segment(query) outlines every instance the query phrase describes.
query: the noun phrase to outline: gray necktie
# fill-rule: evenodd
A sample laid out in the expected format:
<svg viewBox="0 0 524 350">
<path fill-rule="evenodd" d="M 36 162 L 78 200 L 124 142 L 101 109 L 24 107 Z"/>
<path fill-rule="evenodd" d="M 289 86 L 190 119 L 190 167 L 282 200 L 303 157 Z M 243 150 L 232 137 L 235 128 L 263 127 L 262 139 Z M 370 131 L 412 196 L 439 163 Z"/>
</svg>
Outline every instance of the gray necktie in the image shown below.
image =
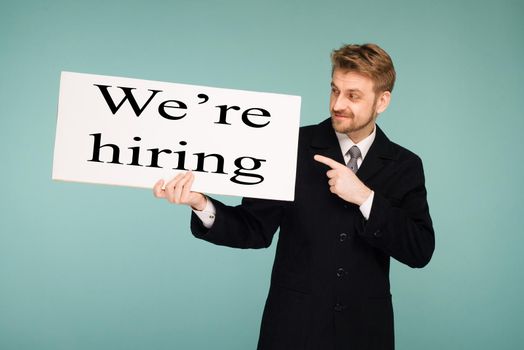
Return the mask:
<svg viewBox="0 0 524 350">
<path fill-rule="evenodd" d="M 347 166 L 349 168 L 355 173 L 356 173 L 358 169 L 357 160 L 360 156 L 361 158 L 361 153 L 359 149 L 356 145 L 355 145 L 350 148 L 348 152 L 350 156 L 350 160 L 348 161 Z"/>
</svg>

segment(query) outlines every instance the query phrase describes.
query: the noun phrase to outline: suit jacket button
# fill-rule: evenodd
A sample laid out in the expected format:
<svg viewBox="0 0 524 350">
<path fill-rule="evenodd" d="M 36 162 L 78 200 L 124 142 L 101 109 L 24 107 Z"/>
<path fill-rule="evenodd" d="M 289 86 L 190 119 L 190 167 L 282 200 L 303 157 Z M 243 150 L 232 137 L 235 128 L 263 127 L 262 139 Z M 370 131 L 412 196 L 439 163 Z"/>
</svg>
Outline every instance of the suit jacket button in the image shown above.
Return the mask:
<svg viewBox="0 0 524 350">
<path fill-rule="evenodd" d="M 340 242 L 344 242 L 348 237 L 348 234 L 344 233 L 341 233 L 339 236 L 339 238 Z"/>
<path fill-rule="evenodd" d="M 334 309 L 336 312 L 340 312 L 343 311 L 344 307 L 344 305 L 340 303 L 336 303 L 334 307 Z"/>
<path fill-rule="evenodd" d="M 342 268 L 338 268 L 337 271 L 337 276 L 339 277 L 343 277 L 346 273 L 346 271 Z"/>
<path fill-rule="evenodd" d="M 373 236 L 377 238 L 382 237 L 382 234 L 380 230 L 378 230 L 374 232 L 373 235 Z"/>
</svg>

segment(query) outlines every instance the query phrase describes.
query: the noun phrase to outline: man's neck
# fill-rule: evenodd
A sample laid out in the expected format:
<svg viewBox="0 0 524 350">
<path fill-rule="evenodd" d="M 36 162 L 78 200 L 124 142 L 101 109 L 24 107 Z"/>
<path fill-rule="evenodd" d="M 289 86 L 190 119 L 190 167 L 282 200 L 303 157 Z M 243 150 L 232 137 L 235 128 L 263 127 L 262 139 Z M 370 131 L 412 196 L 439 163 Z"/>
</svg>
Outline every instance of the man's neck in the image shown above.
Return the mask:
<svg viewBox="0 0 524 350">
<path fill-rule="evenodd" d="M 375 123 L 372 123 L 372 124 L 360 130 L 358 130 L 352 133 L 348 133 L 347 135 L 354 144 L 357 144 L 372 134 L 375 129 Z"/>
</svg>

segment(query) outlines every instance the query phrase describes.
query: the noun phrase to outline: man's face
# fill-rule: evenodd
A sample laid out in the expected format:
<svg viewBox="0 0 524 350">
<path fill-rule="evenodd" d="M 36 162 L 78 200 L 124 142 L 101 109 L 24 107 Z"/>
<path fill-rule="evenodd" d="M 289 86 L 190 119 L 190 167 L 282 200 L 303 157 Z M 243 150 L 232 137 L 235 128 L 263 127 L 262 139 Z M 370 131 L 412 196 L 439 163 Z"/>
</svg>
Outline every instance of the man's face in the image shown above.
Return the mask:
<svg viewBox="0 0 524 350">
<path fill-rule="evenodd" d="M 374 128 L 376 116 L 380 113 L 385 110 L 389 102 L 390 92 L 383 92 L 377 95 L 373 89 L 374 85 L 373 81 L 369 78 L 358 73 L 339 69 L 335 69 L 332 76 L 330 103 L 330 108 L 332 124 L 335 131 L 346 134 L 356 143 L 370 135 Z"/>
</svg>

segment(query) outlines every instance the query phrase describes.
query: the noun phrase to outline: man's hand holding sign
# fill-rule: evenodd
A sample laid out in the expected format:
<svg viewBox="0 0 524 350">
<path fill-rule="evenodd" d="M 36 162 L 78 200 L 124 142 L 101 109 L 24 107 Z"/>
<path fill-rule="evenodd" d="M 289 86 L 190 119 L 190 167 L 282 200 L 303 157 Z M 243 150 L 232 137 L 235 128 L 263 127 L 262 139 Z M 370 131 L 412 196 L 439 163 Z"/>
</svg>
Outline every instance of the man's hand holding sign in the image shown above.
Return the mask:
<svg viewBox="0 0 524 350">
<path fill-rule="evenodd" d="M 195 177 L 192 172 L 188 172 L 184 173 L 180 173 L 170 181 L 164 185 L 165 181 L 160 179 L 154 186 L 153 191 L 156 198 L 164 198 L 171 203 L 176 204 L 182 204 L 187 205 L 196 210 L 201 211 L 205 208 L 207 201 L 206 197 L 202 193 L 190 191 Z"/>
</svg>

